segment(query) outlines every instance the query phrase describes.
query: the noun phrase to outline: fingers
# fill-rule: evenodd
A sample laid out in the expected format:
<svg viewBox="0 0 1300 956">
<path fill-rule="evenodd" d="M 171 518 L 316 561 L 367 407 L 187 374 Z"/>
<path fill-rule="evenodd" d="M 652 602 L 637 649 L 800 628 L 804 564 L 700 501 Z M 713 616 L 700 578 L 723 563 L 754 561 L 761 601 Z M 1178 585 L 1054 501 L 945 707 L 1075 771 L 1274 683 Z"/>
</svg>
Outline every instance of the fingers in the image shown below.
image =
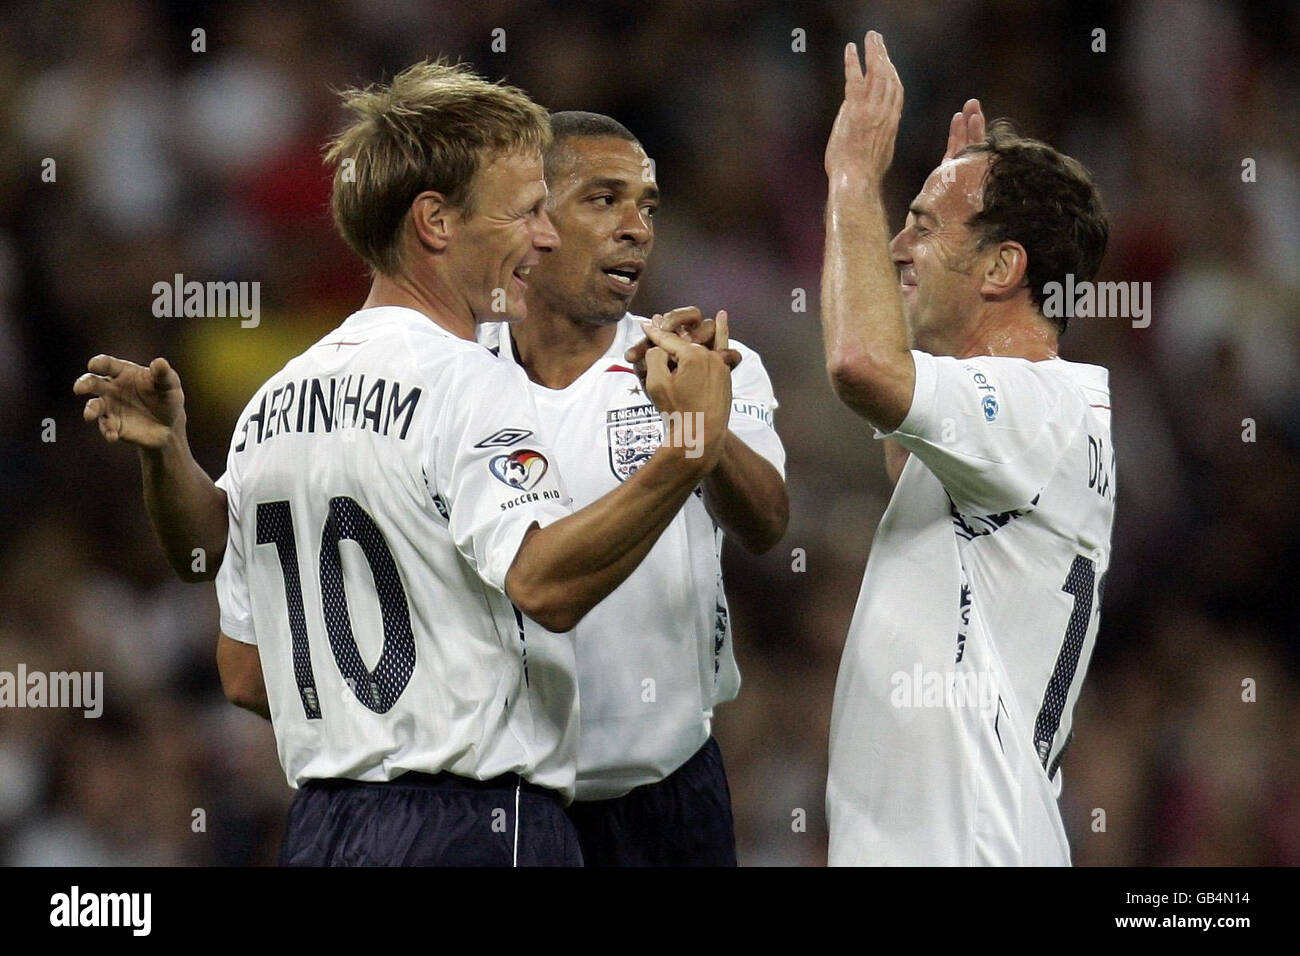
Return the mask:
<svg viewBox="0 0 1300 956">
<path fill-rule="evenodd" d="M 660 317 L 660 321 L 653 324 L 666 331 L 674 332 L 697 325 L 703 320 L 702 312 L 696 307 L 683 307 L 672 310 Z"/>
<path fill-rule="evenodd" d="M 966 119 L 967 134 L 966 135 L 967 145 L 973 145 L 984 142 L 986 135 L 986 127 L 985 118 L 979 100 L 972 98 L 964 105 L 963 114 Z"/>
<path fill-rule="evenodd" d="M 656 347 L 664 351 L 675 362 L 679 363 L 686 360 L 692 349 L 704 351 L 702 347 L 687 341 L 674 334 L 647 324 L 645 327 L 646 335 Z M 649 350 L 653 353 L 654 349 Z"/>
<path fill-rule="evenodd" d="M 74 383 L 73 392 L 77 395 L 93 395 L 97 396 L 105 394 L 111 387 L 109 380 L 101 376 L 87 373 L 80 376 Z"/>
<path fill-rule="evenodd" d="M 626 361 L 634 366 L 643 361 L 647 351 L 651 346 L 649 339 L 643 339 L 626 350 L 624 356 Z"/>
<path fill-rule="evenodd" d="M 729 349 L 728 315 L 725 310 L 719 310 L 716 315 L 714 321 L 715 326 L 713 347 L 715 351 L 724 351 Z"/>
<path fill-rule="evenodd" d="M 874 106 L 878 106 L 883 97 L 884 87 L 881 65 L 879 59 L 879 35 L 873 31 L 869 31 L 864 41 L 864 57 L 868 87 L 868 100 Z"/>
<path fill-rule="evenodd" d="M 83 420 L 88 422 L 93 421 L 101 417 L 105 412 L 105 404 L 102 398 L 95 397 L 87 401 L 83 409 Z"/>
<path fill-rule="evenodd" d="M 743 358 L 740 352 L 733 349 L 726 349 L 719 352 L 724 362 L 729 370 L 734 370 L 741 362 Z"/>
<path fill-rule="evenodd" d="M 844 53 L 844 66 L 846 89 L 859 85 L 864 81 L 865 76 L 860 64 L 856 43 L 851 42 L 846 45 Z"/>
<path fill-rule="evenodd" d="M 883 38 L 879 33 L 872 31 L 867 34 L 867 43 L 866 57 L 870 88 L 869 101 L 874 107 L 886 111 L 888 116 L 892 118 L 901 113 L 902 101 L 902 85 L 894 66 L 889 58 Z"/>
<path fill-rule="evenodd" d="M 89 371 L 96 374 L 106 376 L 115 376 L 133 364 L 124 360 L 104 354 L 99 354 L 90 359 L 87 365 Z"/>
<path fill-rule="evenodd" d="M 966 148 L 983 142 L 986 137 L 986 122 L 979 99 L 971 98 L 966 101 L 961 111 L 953 115 L 950 124 L 947 144 L 944 156 L 945 160 L 954 158 Z"/>
<path fill-rule="evenodd" d="M 705 319 L 698 324 L 688 329 L 684 329 L 679 333 L 690 341 L 707 347 L 711 346 L 714 338 L 716 327 L 715 321 L 711 319 Z"/>
<path fill-rule="evenodd" d="M 953 113 L 950 125 L 947 143 L 943 159 L 947 160 L 956 157 L 967 144 L 967 121 L 964 112 Z"/>
<path fill-rule="evenodd" d="M 670 374 L 668 365 L 669 361 L 668 353 L 663 348 L 651 348 L 646 354 L 647 382 L 656 382 L 666 377 Z"/>
<path fill-rule="evenodd" d="M 176 387 L 179 383 L 179 378 L 165 358 L 157 357 L 148 365 L 155 388 L 161 391 Z"/>
</svg>

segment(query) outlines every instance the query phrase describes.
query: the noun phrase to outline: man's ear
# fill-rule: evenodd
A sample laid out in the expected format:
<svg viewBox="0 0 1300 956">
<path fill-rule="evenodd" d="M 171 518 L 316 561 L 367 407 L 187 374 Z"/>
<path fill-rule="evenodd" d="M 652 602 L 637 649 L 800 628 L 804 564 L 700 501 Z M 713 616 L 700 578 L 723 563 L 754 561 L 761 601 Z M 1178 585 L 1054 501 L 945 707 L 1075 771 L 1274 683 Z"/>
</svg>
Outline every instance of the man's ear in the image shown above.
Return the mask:
<svg viewBox="0 0 1300 956">
<path fill-rule="evenodd" d="M 416 237 L 425 248 L 435 252 L 442 252 L 447 246 L 458 221 L 456 211 L 447 201 L 445 196 L 437 191 L 425 191 L 416 196 L 410 207 L 410 219 Z"/>
<path fill-rule="evenodd" d="M 1027 283 L 1028 256 L 1021 243 L 1009 240 L 998 244 L 991 257 L 987 258 L 981 290 L 982 295 L 992 298 L 1006 298 Z"/>
</svg>

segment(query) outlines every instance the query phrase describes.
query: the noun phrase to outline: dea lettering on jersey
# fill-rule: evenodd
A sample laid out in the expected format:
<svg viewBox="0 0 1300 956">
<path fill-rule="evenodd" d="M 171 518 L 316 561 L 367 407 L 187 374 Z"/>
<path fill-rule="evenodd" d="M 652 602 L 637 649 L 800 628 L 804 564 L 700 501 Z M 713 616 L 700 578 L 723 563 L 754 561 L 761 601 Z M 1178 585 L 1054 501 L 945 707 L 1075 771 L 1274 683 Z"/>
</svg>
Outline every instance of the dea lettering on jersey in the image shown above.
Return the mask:
<svg viewBox="0 0 1300 956">
<path fill-rule="evenodd" d="M 663 440 L 663 421 L 657 408 L 652 403 L 607 411 L 607 438 L 610 466 L 613 473 L 620 481 L 627 481 L 655 452 Z"/>
</svg>

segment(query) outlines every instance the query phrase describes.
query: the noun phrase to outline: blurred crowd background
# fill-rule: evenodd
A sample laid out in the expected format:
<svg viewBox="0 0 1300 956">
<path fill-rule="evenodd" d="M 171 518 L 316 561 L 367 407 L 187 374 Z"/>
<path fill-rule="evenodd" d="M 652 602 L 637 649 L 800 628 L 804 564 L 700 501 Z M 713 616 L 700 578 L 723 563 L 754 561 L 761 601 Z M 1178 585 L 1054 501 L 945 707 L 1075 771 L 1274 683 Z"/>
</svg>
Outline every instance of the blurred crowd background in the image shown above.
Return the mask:
<svg viewBox="0 0 1300 956">
<path fill-rule="evenodd" d="M 789 451 L 790 529 L 781 546 L 760 559 L 729 549 L 727 575 L 744 684 L 738 700 L 720 709 L 715 727 L 730 774 L 743 865 L 824 863 L 824 785 L 832 686 L 874 529 L 891 492 L 871 429 L 836 403 L 823 372 L 817 307 L 825 184 L 821 152 L 842 92 L 841 44 L 880 29 L 905 84 L 907 101 L 887 200 L 896 222 L 943 151 L 948 119 L 967 97 L 1081 159 L 1096 175 L 1114 222 L 1103 278 L 1154 283 L 1153 322 L 1143 330 L 1122 319 L 1074 319 L 1062 356 L 1111 368 L 1119 512 L 1099 639 L 1064 769 L 1063 813 L 1078 864 L 1300 864 L 1300 587 L 1300 110 L 1300 6 L 1290 2 L 752 2 L 732 0 L 591 3 L 403 0 L 257 3 L 18 0 L 0 26 L 0 402 L 0 670 L 104 670 L 106 707 L 97 721 L 59 710 L 0 710 L 0 863 L 256 864 L 273 862 L 289 798 L 268 724 L 225 703 L 213 661 L 218 616 L 212 586 L 179 584 L 152 543 L 133 449 L 106 445 L 70 390 L 89 357 L 102 351 L 144 362 L 166 354 L 185 381 L 191 437 L 199 463 L 218 475 L 238 410 L 267 375 L 350 313 L 365 297 L 365 270 L 332 233 L 319 146 L 341 121 L 332 89 L 377 80 L 424 56 L 445 54 L 523 87 L 548 108 L 606 111 L 630 126 L 654 157 L 664 197 L 649 280 L 634 306 L 642 314 L 686 304 L 730 310 L 733 335 L 761 352 L 782 405 L 775 421 Z M 261 282 L 261 325 L 243 330 L 237 318 L 154 318 L 152 285 L 173 277 Z M 56 182 L 42 181 L 43 159 L 55 159 Z M 806 571 L 792 570 L 792 549 L 805 549 Z"/>
</svg>

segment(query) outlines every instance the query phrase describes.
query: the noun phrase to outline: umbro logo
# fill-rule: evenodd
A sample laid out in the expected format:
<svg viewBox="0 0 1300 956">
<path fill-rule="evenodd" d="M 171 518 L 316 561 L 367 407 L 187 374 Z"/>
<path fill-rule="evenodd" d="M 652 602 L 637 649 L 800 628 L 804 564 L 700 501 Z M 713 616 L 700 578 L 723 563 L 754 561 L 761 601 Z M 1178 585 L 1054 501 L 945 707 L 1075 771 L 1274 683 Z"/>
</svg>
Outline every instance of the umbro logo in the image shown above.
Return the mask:
<svg viewBox="0 0 1300 956">
<path fill-rule="evenodd" d="M 518 443 L 534 433 L 530 430 L 515 428 L 505 428 L 496 432 L 474 445 L 475 448 L 486 448 L 509 447 Z"/>
</svg>

